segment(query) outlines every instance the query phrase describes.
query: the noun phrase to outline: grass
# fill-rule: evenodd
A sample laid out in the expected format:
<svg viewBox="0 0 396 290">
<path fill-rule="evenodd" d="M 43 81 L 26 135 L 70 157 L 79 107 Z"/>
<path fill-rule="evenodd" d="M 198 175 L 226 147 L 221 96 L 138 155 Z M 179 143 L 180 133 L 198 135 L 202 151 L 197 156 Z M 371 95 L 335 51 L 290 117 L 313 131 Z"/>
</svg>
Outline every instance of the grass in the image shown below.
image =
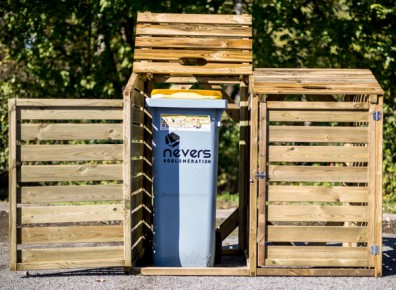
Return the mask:
<svg viewBox="0 0 396 290">
<path fill-rule="evenodd" d="M 219 209 L 223 209 L 234 208 L 238 207 L 239 201 L 239 195 L 237 194 L 232 194 L 228 192 L 223 192 L 219 194 L 218 193 L 216 200 L 216 208 Z"/>
</svg>

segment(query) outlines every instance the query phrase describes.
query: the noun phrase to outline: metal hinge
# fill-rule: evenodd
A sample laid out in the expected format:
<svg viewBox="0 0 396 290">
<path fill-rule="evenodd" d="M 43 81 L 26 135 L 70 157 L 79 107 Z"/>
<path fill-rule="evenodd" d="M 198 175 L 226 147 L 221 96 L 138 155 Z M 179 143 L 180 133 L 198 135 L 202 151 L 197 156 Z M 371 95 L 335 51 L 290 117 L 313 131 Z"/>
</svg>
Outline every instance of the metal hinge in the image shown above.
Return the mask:
<svg viewBox="0 0 396 290">
<path fill-rule="evenodd" d="M 370 251 L 371 255 L 379 255 L 380 253 L 380 247 L 377 245 L 373 245 L 370 247 Z"/>
<path fill-rule="evenodd" d="M 266 179 L 267 177 L 267 176 L 266 172 L 256 172 L 255 176 L 257 180 L 258 179 Z"/>
<path fill-rule="evenodd" d="M 373 114 L 373 119 L 374 121 L 378 121 L 381 120 L 381 112 L 379 111 L 374 111 Z"/>
</svg>

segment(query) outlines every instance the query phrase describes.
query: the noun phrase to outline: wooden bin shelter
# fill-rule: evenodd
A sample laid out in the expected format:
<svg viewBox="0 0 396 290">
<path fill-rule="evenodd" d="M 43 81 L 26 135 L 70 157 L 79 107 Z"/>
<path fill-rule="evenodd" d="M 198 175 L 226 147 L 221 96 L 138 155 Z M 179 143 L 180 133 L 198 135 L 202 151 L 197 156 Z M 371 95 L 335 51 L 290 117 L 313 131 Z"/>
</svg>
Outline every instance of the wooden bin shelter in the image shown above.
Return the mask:
<svg viewBox="0 0 396 290">
<path fill-rule="evenodd" d="M 235 228 L 239 226 L 239 251 L 247 253 L 248 235 L 247 231 L 248 217 L 247 203 L 248 199 L 248 146 L 249 131 L 248 126 L 248 85 L 249 77 L 252 73 L 252 39 L 251 16 L 247 15 L 209 15 L 187 14 L 159 14 L 147 12 L 138 14 L 137 20 L 133 72 L 124 93 L 124 99 L 143 113 L 137 125 L 144 127 L 144 135 L 131 137 L 144 140 L 145 148 L 142 154 L 144 158 L 151 161 L 151 118 L 144 105 L 144 98 L 150 97 L 153 88 L 187 89 L 192 88 L 221 90 L 224 98 L 228 100 L 228 107 L 226 111 L 229 115 L 240 127 L 240 142 L 239 149 L 240 161 L 239 208 L 222 223 L 217 230 L 217 235 L 222 242 Z M 133 258 L 133 265 L 138 273 L 150 275 L 251 275 L 249 265 L 245 267 L 231 268 L 222 267 L 206 268 L 185 268 L 135 267 L 142 264 L 139 260 L 150 255 L 151 248 L 149 243 L 151 232 L 151 196 L 151 166 L 143 167 L 140 175 L 144 177 L 132 181 L 132 187 L 139 191 L 143 188 L 146 197 L 131 204 L 132 212 L 136 209 L 144 208 L 146 214 L 137 216 L 137 220 L 132 220 L 132 229 L 139 224 L 146 224 L 145 229 L 136 234 L 149 242 L 141 246 L 140 255 Z M 236 103 L 226 92 L 224 85 L 238 85 L 240 92 L 240 103 Z"/>
<path fill-rule="evenodd" d="M 382 115 L 383 92 L 371 72 L 363 69 L 256 69 L 251 79 L 251 155 L 250 174 L 253 182 L 250 188 L 251 208 L 250 230 L 255 233 L 250 236 L 250 248 L 257 256 L 257 275 L 362 276 L 381 276 L 382 270 Z"/>
</svg>

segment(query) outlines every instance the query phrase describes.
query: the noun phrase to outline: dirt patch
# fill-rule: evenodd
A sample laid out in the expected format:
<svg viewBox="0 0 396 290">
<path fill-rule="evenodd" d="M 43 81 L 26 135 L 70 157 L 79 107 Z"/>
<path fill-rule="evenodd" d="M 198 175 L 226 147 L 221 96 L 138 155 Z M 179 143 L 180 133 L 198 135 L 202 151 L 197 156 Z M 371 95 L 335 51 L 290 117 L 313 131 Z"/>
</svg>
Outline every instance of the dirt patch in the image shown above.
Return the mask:
<svg viewBox="0 0 396 290">
<path fill-rule="evenodd" d="M 7 242 L 8 240 L 8 229 L 9 231 L 8 222 L 8 214 L 5 212 L 4 211 L 0 211 L 0 242 Z"/>
</svg>

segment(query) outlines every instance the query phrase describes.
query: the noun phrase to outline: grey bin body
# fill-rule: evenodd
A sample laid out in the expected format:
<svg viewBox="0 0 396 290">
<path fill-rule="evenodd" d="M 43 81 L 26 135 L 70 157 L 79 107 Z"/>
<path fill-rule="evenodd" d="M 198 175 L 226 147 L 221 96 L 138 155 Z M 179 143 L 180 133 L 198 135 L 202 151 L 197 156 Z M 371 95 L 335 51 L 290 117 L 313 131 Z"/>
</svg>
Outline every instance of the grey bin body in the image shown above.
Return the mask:
<svg viewBox="0 0 396 290">
<path fill-rule="evenodd" d="M 195 100 L 173 99 L 147 99 L 146 102 L 152 114 L 153 134 L 153 155 L 154 221 L 153 258 L 155 266 L 192 267 L 209 267 L 214 265 L 215 235 L 215 206 L 217 183 L 218 129 L 221 115 L 227 104 L 225 100 Z"/>
</svg>

